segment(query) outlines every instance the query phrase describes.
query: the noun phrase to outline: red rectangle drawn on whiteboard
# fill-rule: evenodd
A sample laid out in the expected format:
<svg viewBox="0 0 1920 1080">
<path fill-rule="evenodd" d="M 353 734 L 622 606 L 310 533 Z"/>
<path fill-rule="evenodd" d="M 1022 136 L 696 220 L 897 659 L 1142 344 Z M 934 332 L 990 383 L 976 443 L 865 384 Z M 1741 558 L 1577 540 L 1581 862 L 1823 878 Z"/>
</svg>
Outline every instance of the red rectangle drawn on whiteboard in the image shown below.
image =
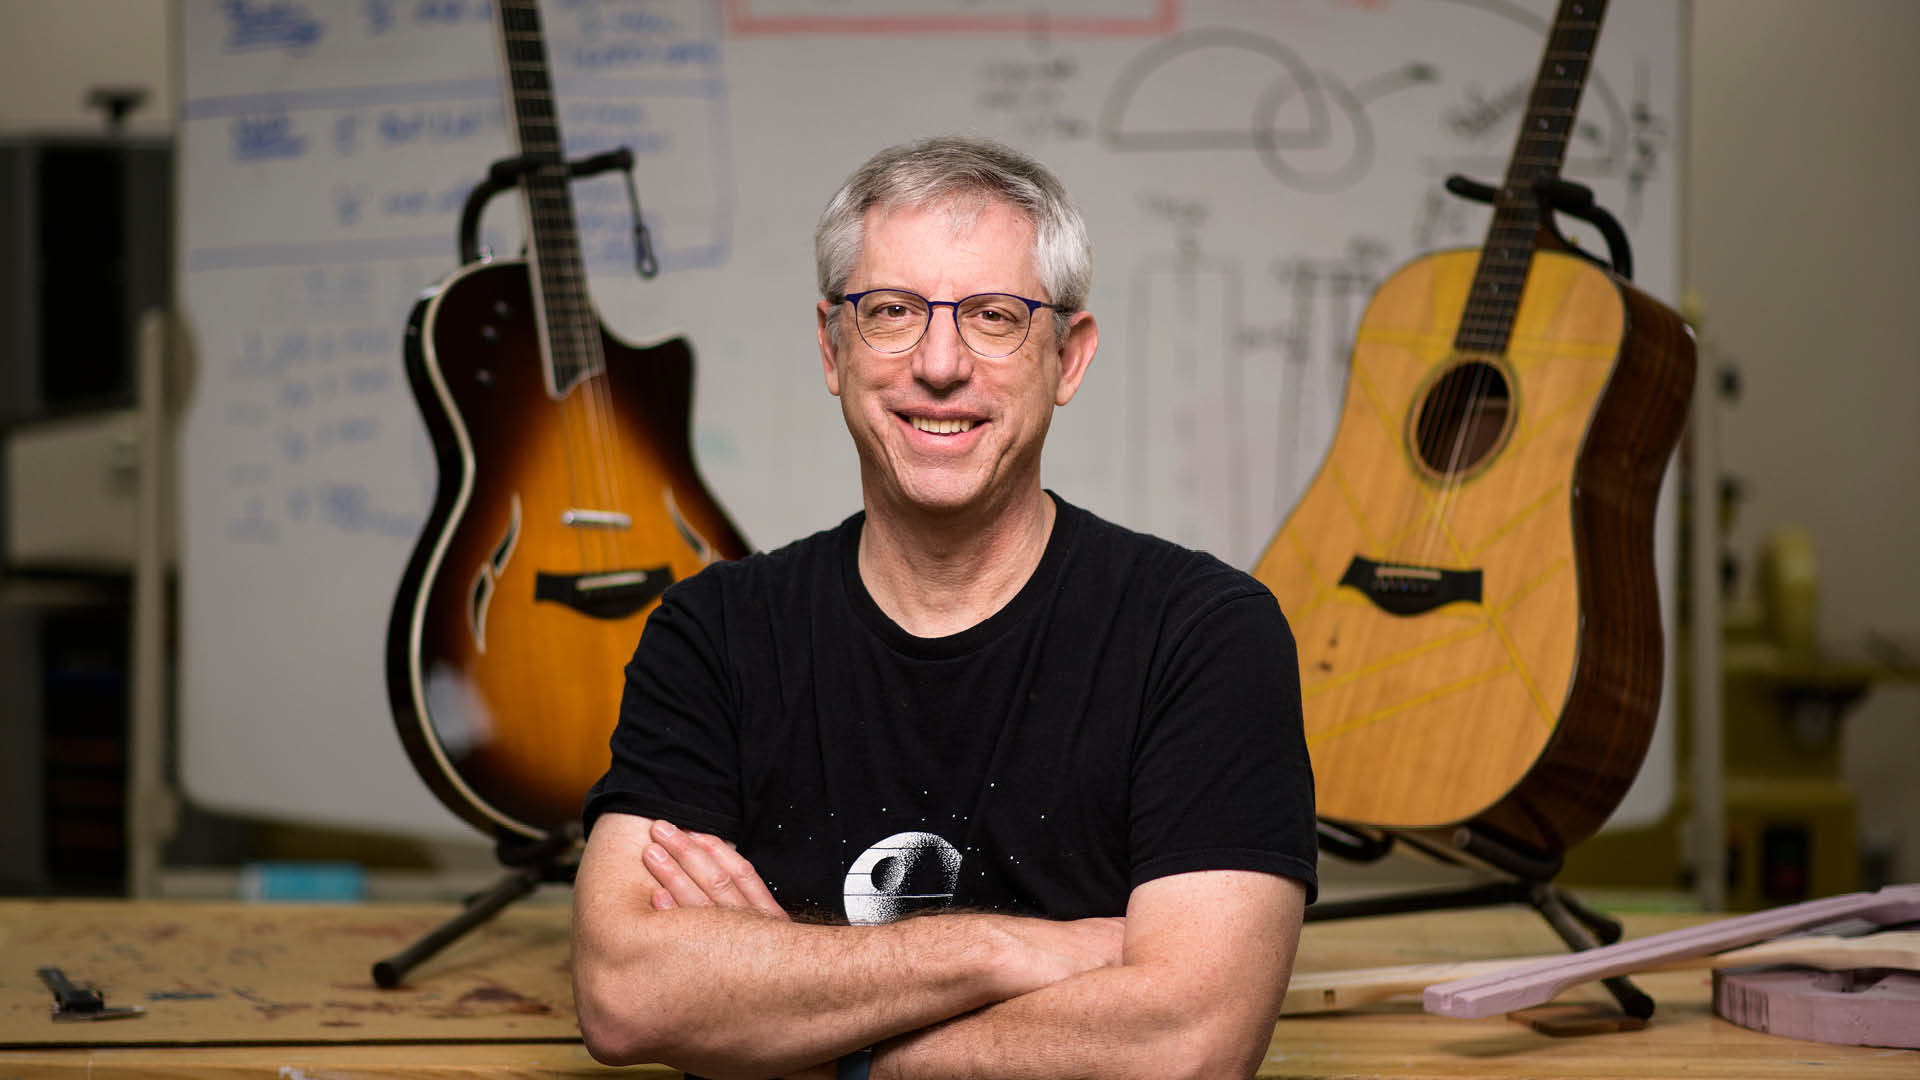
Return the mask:
<svg viewBox="0 0 1920 1080">
<path fill-rule="evenodd" d="M 1049 32 L 1107 36 L 1156 36 L 1172 32 L 1178 24 L 1179 0 L 1156 0 L 1152 14 L 1132 18 L 1088 15 L 1034 16 L 1026 14 L 848 14 L 754 15 L 754 0 L 725 0 L 725 14 L 729 35 L 846 34 L 858 33 L 899 34 L 971 32 L 982 33 L 1029 33 L 1041 28 Z"/>
</svg>

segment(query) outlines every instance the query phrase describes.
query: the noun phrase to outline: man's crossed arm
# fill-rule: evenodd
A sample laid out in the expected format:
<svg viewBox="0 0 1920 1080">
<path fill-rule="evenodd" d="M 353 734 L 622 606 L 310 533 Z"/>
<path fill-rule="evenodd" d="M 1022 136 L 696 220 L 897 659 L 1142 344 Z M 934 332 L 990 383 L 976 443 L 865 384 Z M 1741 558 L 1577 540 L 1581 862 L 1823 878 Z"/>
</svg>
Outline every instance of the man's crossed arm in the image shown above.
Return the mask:
<svg viewBox="0 0 1920 1080">
<path fill-rule="evenodd" d="M 746 860 L 719 841 L 630 815 L 606 814 L 597 822 L 576 879 L 573 963 L 576 1004 L 588 1049 L 606 1064 L 657 1061 L 713 1077 L 799 1076 L 864 1046 L 877 1046 L 873 1080 L 922 1077 L 1251 1076 L 1266 1049 L 1292 963 L 1304 906 L 1304 889 L 1292 880 L 1259 873 L 1214 871 L 1157 878 L 1134 889 L 1125 919 L 1047 920 L 976 913 L 914 918 L 882 926 L 814 926 L 789 921 Z"/>
</svg>

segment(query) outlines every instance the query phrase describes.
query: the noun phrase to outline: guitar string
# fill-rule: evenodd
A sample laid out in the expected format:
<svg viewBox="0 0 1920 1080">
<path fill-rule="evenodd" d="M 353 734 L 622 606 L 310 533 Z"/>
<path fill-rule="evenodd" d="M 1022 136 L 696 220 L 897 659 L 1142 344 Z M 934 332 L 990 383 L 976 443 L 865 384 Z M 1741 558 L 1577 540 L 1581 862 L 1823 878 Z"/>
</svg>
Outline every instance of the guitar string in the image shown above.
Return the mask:
<svg viewBox="0 0 1920 1080">
<path fill-rule="evenodd" d="M 570 350 L 568 375 L 574 380 L 562 409 L 580 412 L 586 429 L 584 444 L 576 440 L 575 449 L 589 477 L 588 500 L 576 499 L 576 507 L 610 513 L 628 512 L 627 489 L 620 453 L 619 417 L 611 399 L 610 378 L 588 284 L 584 256 L 573 211 L 568 172 L 565 165 L 554 167 L 549 193 L 549 234 L 559 249 L 552 263 L 566 304 L 565 332 Z M 581 531 L 592 534 L 593 559 L 582 557 L 583 568 L 605 570 L 625 567 L 628 525 L 588 526 Z M 553 150 L 561 150 L 557 117 L 553 117 Z M 547 104 L 550 115 L 555 107 L 550 93 Z"/>
<path fill-rule="evenodd" d="M 1497 269 L 1489 264 L 1497 247 L 1499 234 L 1505 227 L 1503 210 L 1496 201 L 1495 214 L 1473 278 L 1457 332 L 1444 362 L 1453 365 L 1439 376 L 1415 425 L 1416 451 L 1425 465 L 1440 473 L 1438 492 L 1426 503 L 1427 523 L 1416 543 L 1410 545 L 1413 564 L 1432 567 L 1451 561 L 1439 558 L 1449 514 L 1462 482 L 1459 469 L 1485 371 L 1485 360 L 1478 357 L 1489 342 L 1465 340 L 1483 333 L 1489 318 L 1486 289 L 1496 289 Z M 1443 465 L 1432 452 L 1443 442 L 1451 442 Z M 1468 364 L 1481 364 L 1470 381 L 1458 373 Z"/>
<path fill-rule="evenodd" d="M 552 154 L 563 163 L 543 165 L 527 173 L 522 186 L 527 202 L 531 275 L 545 319 L 546 360 L 552 375 L 560 419 L 561 452 L 568 471 L 567 502 L 575 508 L 587 505 L 582 474 L 591 472 L 591 453 L 583 455 L 572 390 L 565 384 L 572 372 L 566 356 L 577 319 L 567 291 L 556 278 L 555 267 L 561 255 L 550 248 L 561 243 L 563 235 L 546 204 L 566 197 L 566 173 L 545 49 L 541 41 L 538 10 L 533 4 L 514 5 L 529 29 L 524 42 L 533 46 L 518 64 L 509 56 L 509 84 L 522 154 Z M 583 569 L 594 565 L 596 540 L 578 529 L 575 538 L 578 563 Z M 538 74 L 537 86 L 519 86 L 514 73 Z M 506 4 L 501 7 L 503 41 L 509 41 Z"/>
<path fill-rule="evenodd" d="M 1448 524 L 1466 480 L 1462 470 L 1485 458 L 1484 452 L 1467 461 L 1468 445 L 1479 446 L 1481 411 L 1490 399 L 1489 387 L 1497 372 L 1493 362 L 1509 349 L 1520 291 L 1503 298 L 1502 286 L 1512 289 L 1514 276 L 1523 288 L 1533 249 L 1531 207 L 1523 202 L 1509 202 L 1504 208 L 1496 204 L 1496 212 L 1463 314 L 1453 354 L 1461 363 L 1440 378 L 1452 381 L 1438 397 L 1442 405 L 1434 424 L 1425 424 L 1426 414 L 1422 414 L 1421 435 L 1427 435 L 1439 424 L 1452 423 L 1451 438 L 1439 492 L 1431 507 L 1429 525 L 1418 547 L 1420 565 L 1433 566 L 1452 560 L 1442 558 L 1448 539 Z M 1515 244 L 1500 240 L 1501 232 L 1518 232 L 1526 239 Z M 1459 348 L 1461 338 L 1478 337 L 1466 351 Z M 1461 368 L 1472 365 L 1473 375 L 1461 377 Z M 1504 199 L 1514 186 L 1512 182 L 1496 197 Z M 1513 399 L 1509 386 L 1508 409 Z M 1522 273 L 1512 274 L 1517 264 Z"/>
<path fill-rule="evenodd" d="M 562 457 L 568 468 L 567 505 L 574 507 L 586 506 L 585 491 L 592 486 L 589 460 L 583 456 L 577 402 L 567 383 L 572 374 L 572 326 L 574 319 L 565 292 L 552 267 L 559 254 L 544 246 L 555 242 L 557 233 L 543 204 L 548 190 L 555 182 L 549 165 L 529 175 L 527 186 L 533 235 L 528 244 L 533 256 L 533 271 L 545 316 L 545 350 L 556 396 L 553 407 L 558 410 Z M 594 558 L 593 539 L 583 530 L 574 530 L 577 555 L 581 567 L 590 566 Z"/>
<path fill-rule="evenodd" d="M 550 239 L 550 248 L 539 262 L 544 298 L 547 304 L 550 348 L 562 354 L 550 358 L 565 367 L 565 374 L 555 371 L 556 389 L 566 390 L 558 404 L 562 419 L 562 437 L 573 480 L 569 492 L 574 508 L 616 511 L 625 504 L 618 492 L 617 465 L 609 461 L 605 448 L 613 446 L 613 414 L 604 377 L 605 363 L 585 286 L 583 261 L 572 220 L 568 170 L 564 164 L 542 167 L 529 190 L 538 194 L 532 212 L 536 227 Z M 620 565 L 622 529 L 586 527 L 577 536 L 582 569 L 605 569 Z M 539 140 L 541 152 L 560 153 L 562 149 L 550 88 L 543 105 L 551 137 Z M 551 88 L 551 81 L 542 70 L 541 84 Z M 544 67 L 545 53 L 541 48 L 538 57 Z"/>
<path fill-rule="evenodd" d="M 1511 229 L 1523 235 L 1511 248 L 1522 271 L 1516 289 L 1504 308 L 1497 302 L 1499 268 L 1476 266 L 1474 286 L 1462 317 L 1462 335 L 1478 321 L 1491 329 L 1505 328 L 1498 355 L 1510 351 L 1514 322 L 1537 245 L 1537 234 L 1545 213 L 1535 197 L 1517 193 L 1530 189 L 1533 180 L 1558 174 L 1597 31 L 1598 13 L 1587 29 L 1569 24 L 1570 17 L 1586 15 L 1595 0 L 1565 0 L 1556 16 L 1520 131 L 1506 182 L 1496 195 L 1495 214 L 1482 260 L 1492 257 L 1500 231 Z M 1441 394 L 1442 410 L 1435 415 L 1432 398 L 1415 423 L 1416 452 L 1424 451 L 1431 428 L 1428 417 L 1455 418 L 1453 443 L 1437 500 L 1431 505 L 1428 529 L 1417 547 L 1422 565 L 1435 565 L 1448 517 L 1464 482 L 1458 472 L 1469 432 L 1477 432 L 1491 365 L 1482 359 L 1463 401 L 1457 393 L 1458 380 Z M 1560 88 L 1569 90 L 1564 129 L 1555 131 L 1542 114 L 1551 104 L 1550 69 L 1560 77 Z M 1548 143 L 1536 169 L 1527 168 L 1529 141 L 1539 139 Z M 1509 385 L 1503 426 L 1512 421 L 1514 390 Z M 1487 274 L 1490 296 L 1480 290 L 1481 274 Z M 1500 199 L 1508 199 L 1511 213 L 1503 214 Z"/>
<path fill-rule="evenodd" d="M 554 252 L 544 249 L 543 238 L 554 235 L 544 219 L 542 191 L 554 183 L 565 184 L 564 165 L 559 166 L 560 180 L 554 181 L 556 166 L 549 164 L 522 173 L 521 185 L 526 214 L 526 265 L 533 302 L 540 317 L 536 320 L 535 358 L 552 378 L 555 397 L 551 406 L 559 410 L 560 454 L 566 469 L 566 493 L 569 504 L 580 505 L 582 463 L 576 458 L 577 428 L 562 390 L 562 329 L 571 321 L 548 273 Z M 507 58 L 509 119 L 521 154 L 559 154 L 557 124 L 552 121 L 551 79 L 547 74 L 545 48 L 540 42 L 539 12 L 534 5 L 500 0 L 498 10 L 502 46 Z M 556 670 L 558 639 L 547 634 L 527 634 L 520 646 L 522 657 L 542 670 Z M 545 125 L 531 98 L 539 87 L 522 85 L 518 75 L 539 74 L 538 85 L 548 89 Z M 528 33 L 520 37 L 521 57 L 516 60 L 511 22 L 517 16 Z M 587 562 L 588 537 L 575 536 L 575 547 L 580 566 Z M 550 506 L 545 499 L 530 499 L 532 506 Z M 540 484 L 544 477 L 532 475 L 525 482 Z M 543 748 L 522 745 L 519 752 L 538 751 Z M 542 531 L 558 523 L 540 522 L 537 527 Z"/>
<path fill-rule="evenodd" d="M 1481 279 L 1492 271 L 1483 264 L 1488 256 L 1483 252 L 1481 264 L 1476 265 L 1475 276 L 1461 319 L 1461 328 L 1443 363 L 1460 362 L 1439 375 L 1415 424 L 1416 452 L 1426 466 L 1439 472 L 1440 482 L 1436 496 L 1426 501 L 1427 523 L 1416 542 L 1409 547 L 1414 565 L 1435 566 L 1444 561 L 1437 558 L 1450 502 L 1460 483 L 1458 470 L 1472 397 L 1471 389 L 1463 395 L 1459 370 L 1473 353 L 1460 349 L 1465 330 L 1480 319 Z M 1451 444 L 1443 466 L 1432 452 L 1446 439 L 1448 423 L 1453 425 Z M 1490 230 L 1488 250 L 1492 248 Z"/>
<path fill-rule="evenodd" d="M 583 255 L 578 246 L 577 233 L 569 231 L 565 235 L 572 257 L 564 265 L 571 317 L 569 325 L 579 378 L 573 392 L 579 396 L 578 407 L 584 413 L 588 432 L 584 452 L 593 473 L 595 505 L 590 509 L 617 513 L 626 505 L 619 495 L 618 462 L 611 454 L 616 446 L 615 416 L 608 395 L 605 361 L 597 333 L 598 328 L 588 294 Z M 621 567 L 623 530 L 614 526 L 588 530 L 596 534 L 599 562 L 596 568 L 603 570 Z M 565 216 L 565 204 L 559 204 L 554 216 Z"/>
<path fill-rule="evenodd" d="M 544 317 L 547 334 L 535 347 L 547 350 L 556 392 L 569 377 L 573 386 L 553 404 L 560 410 L 559 429 L 568 500 L 576 508 L 617 509 L 622 503 L 586 497 L 595 489 L 606 490 L 605 463 L 594 459 L 595 436 L 605 430 L 606 407 L 603 356 L 598 356 L 599 335 L 585 293 L 578 250 L 566 260 L 566 245 L 574 236 L 566 165 L 547 165 L 523 175 L 522 186 L 528 217 L 528 262 L 533 300 Z M 512 125 L 523 153 L 551 154 L 563 161 L 550 77 L 545 72 L 546 52 L 540 41 L 539 15 L 535 4 L 501 0 L 500 25 L 509 79 L 509 106 L 515 110 Z M 531 60 L 538 63 L 546 100 L 545 117 L 522 111 L 514 74 L 530 70 L 514 60 L 509 20 L 516 13 L 528 32 L 520 40 L 535 43 Z M 605 550 L 611 541 L 618 555 L 617 529 L 573 528 L 580 568 L 609 565 Z M 530 659 L 550 669 L 573 658 L 556 655 L 561 640 L 545 635 L 533 635 Z M 541 203 L 561 207 L 558 221 Z M 579 393 L 582 380 L 588 384 L 587 392 Z M 612 537 L 589 533 L 617 533 Z"/>
<path fill-rule="evenodd" d="M 614 512 L 631 512 L 626 499 L 618 414 L 611 399 L 610 376 L 590 295 L 583 252 L 578 250 L 576 241 L 576 258 L 572 265 L 578 277 L 573 283 L 577 291 L 578 317 L 576 325 L 586 369 L 584 385 L 593 431 L 604 510 Z M 617 526 L 606 529 L 603 547 L 609 551 L 604 568 L 619 569 L 630 568 L 624 556 L 629 526 L 625 529 Z"/>
</svg>

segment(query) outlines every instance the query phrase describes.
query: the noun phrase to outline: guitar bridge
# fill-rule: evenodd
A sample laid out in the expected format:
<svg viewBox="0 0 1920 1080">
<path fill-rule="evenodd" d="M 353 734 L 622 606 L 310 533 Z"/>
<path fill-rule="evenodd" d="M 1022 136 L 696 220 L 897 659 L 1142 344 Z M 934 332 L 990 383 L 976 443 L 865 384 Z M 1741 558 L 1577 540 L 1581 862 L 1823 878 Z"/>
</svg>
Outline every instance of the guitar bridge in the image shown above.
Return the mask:
<svg viewBox="0 0 1920 1080">
<path fill-rule="evenodd" d="M 1381 563 L 1356 554 L 1339 583 L 1357 589 L 1377 607 L 1390 614 L 1401 616 L 1419 615 L 1456 601 L 1479 603 L 1482 597 L 1482 572 L 1478 569 L 1458 570 L 1399 563 Z"/>
<path fill-rule="evenodd" d="M 593 618 L 615 620 L 634 614 L 659 597 L 674 580 L 669 566 L 663 565 L 648 569 L 628 569 L 579 574 L 536 573 L 535 600 L 563 604 Z"/>
</svg>

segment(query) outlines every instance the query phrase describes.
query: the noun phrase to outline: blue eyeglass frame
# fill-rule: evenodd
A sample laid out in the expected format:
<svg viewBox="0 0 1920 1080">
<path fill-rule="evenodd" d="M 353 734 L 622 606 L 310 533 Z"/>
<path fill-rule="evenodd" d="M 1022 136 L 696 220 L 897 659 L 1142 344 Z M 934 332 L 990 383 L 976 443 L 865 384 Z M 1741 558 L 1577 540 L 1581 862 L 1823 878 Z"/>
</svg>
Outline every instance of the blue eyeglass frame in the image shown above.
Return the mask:
<svg viewBox="0 0 1920 1080">
<path fill-rule="evenodd" d="M 940 301 L 927 298 L 911 290 L 894 287 L 882 287 L 854 293 L 842 294 L 837 301 L 852 304 L 856 307 L 855 325 L 864 342 L 864 334 L 858 330 L 857 302 L 866 296 L 882 292 L 897 293 L 917 298 L 927 305 L 927 320 L 920 335 L 904 348 L 889 351 L 880 349 L 868 341 L 868 347 L 887 356 L 912 351 L 925 336 L 930 328 L 934 309 L 940 306 L 947 306 L 951 309 L 957 335 L 970 351 L 987 358 L 1003 358 L 1017 352 L 1031 335 L 1031 325 L 1034 313 L 1043 308 L 1061 311 L 1066 310 L 1056 303 L 1038 301 L 1016 294 L 1000 291 L 977 293 L 955 300 Z M 983 352 L 973 345 L 958 323 L 958 306 L 981 296 L 1007 296 L 1027 304 L 1029 321 L 1026 336 L 1005 353 L 993 354 Z"/>
</svg>

